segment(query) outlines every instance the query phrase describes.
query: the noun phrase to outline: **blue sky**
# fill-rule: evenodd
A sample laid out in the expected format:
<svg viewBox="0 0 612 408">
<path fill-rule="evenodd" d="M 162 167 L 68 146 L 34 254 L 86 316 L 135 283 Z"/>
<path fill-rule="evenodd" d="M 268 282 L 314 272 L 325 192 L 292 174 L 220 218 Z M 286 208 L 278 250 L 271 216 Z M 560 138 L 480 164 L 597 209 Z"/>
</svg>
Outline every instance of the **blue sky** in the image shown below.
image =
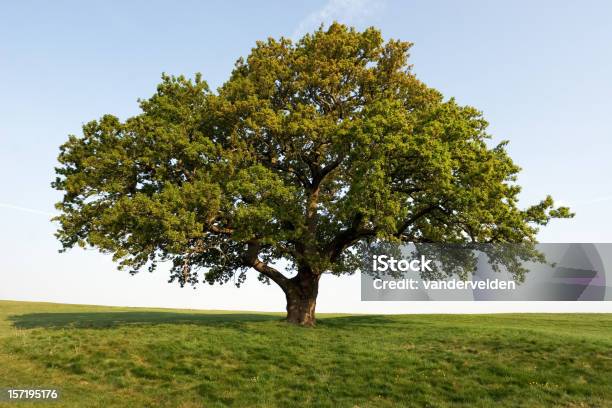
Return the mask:
<svg viewBox="0 0 612 408">
<path fill-rule="evenodd" d="M 89 303 L 149 305 L 207 308 L 280 309 L 284 306 L 279 289 L 262 287 L 255 281 L 240 292 L 230 288 L 177 289 L 166 284 L 163 272 L 130 277 L 116 270 L 108 258 L 95 252 L 77 250 L 60 255 L 48 217 L 60 196 L 49 187 L 59 146 L 70 133 L 79 134 L 81 124 L 109 112 L 123 118 L 138 113 L 137 99 L 151 96 L 162 72 L 189 75 L 200 72 L 214 89 L 227 78 L 237 57 L 246 55 L 256 40 L 272 36 L 296 37 L 334 19 L 361 28 L 372 25 L 379 27 L 385 37 L 411 41 L 414 72 L 429 85 L 483 111 L 495 141 L 510 139 L 509 152 L 523 170 L 519 181 L 523 186 L 522 203 L 532 203 L 549 193 L 578 212 L 575 220 L 554 222 L 538 236 L 542 242 L 612 242 L 612 168 L 612 24 L 612 2 L 602 1 L 517 1 L 513 2 L 455 1 L 330 0 L 306 2 L 269 1 L 257 2 L 56 1 L 3 2 L 0 6 L 0 249 L 0 298 L 46 300 Z M 322 285 L 320 309 L 366 311 L 374 310 L 375 306 L 359 304 L 358 279 L 338 280 Z M 397 310 L 410 306 L 394 305 Z"/>
</svg>

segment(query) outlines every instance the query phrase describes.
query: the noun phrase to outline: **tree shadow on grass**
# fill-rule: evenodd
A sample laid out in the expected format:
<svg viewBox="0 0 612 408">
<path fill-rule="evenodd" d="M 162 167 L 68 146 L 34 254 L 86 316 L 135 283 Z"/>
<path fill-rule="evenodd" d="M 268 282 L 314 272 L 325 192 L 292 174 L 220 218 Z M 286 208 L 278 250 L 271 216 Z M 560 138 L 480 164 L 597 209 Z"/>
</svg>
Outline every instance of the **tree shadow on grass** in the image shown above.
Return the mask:
<svg viewBox="0 0 612 408">
<path fill-rule="evenodd" d="M 360 327 L 365 328 L 374 328 L 379 329 L 383 327 L 389 328 L 399 326 L 417 326 L 421 324 L 417 321 L 412 321 L 412 319 L 398 319 L 391 315 L 348 315 L 346 316 L 324 317 L 317 319 L 317 326 L 322 327 L 326 327 L 339 329 Z"/>
<path fill-rule="evenodd" d="M 93 312 L 33 313 L 9 316 L 14 327 L 22 329 L 47 328 L 55 329 L 72 328 L 103 329 L 126 326 L 149 326 L 173 324 L 180 325 L 193 325 L 215 327 L 230 327 L 237 328 L 247 323 L 262 322 L 284 322 L 284 315 L 263 314 L 255 313 L 187 313 L 165 312 Z M 317 327 L 338 329 L 362 327 L 380 328 L 381 325 L 410 325 L 411 322 L 394 320 L 391 316 L 377 315 L 350 315 L 348 316 L 320 317 L 317 321 Z"/>
<path fill-rule="evenodd" d="M 80 328 L 101 329 L 125 326 L 149 326 L 171 324 L 178 324 L 225 327 L 236 327 L 249 322 L 281 321 L 283 317 L 274 315 L 239 313 L 222 313 L 216 314 L 160 312 L 69 312 L 65 313 L 34 313 L 10 316 L 8 320 L 12 321 L 14 327 L 23 329 L 44 328 Z"/>
</svg>

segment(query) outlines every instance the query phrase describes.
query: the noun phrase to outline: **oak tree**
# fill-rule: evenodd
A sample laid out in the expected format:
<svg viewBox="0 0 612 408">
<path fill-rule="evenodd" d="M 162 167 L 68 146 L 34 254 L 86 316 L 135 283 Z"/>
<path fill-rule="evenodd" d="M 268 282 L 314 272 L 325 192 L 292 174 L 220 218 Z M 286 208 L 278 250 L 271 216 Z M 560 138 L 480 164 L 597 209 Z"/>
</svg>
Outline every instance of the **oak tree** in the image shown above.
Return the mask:
<svg viewBox="0 0 612 408">
<path fill-rule="evenodd" d="M 317 293 L 321 274 L 353 274 L 360 264 L 359 243 L 372 239 L 419 243 L 428 242 L 534 242 L 539 227 L 555 217 L 571 217 L 568 208 L 555 208 L 550 197 L 522 210 L 517 203 L 520 188 L 515 181 L 519 169 L 508 156 L 504 143 L 492 145 L 482 113 L 470 106 L 462 106 L 416 79 L 408 62 L 410 43 L 394 40 L 384 41 L 379 31 L 373 28 L 360 31 L 335 23 L 293 42 L 285 38 L 257 42 L 248 57 L 238 60 L 228 80 L 216 91 L 211 91 L 199 73 L 194 79 L 164 75 L 155 95 L 140 102 L 142 113 L 123 121 L 109 114 L 83 125 L 83 136 L 72 136 L 61 146 L 54 188 L 63 191 L 57 236 L 66 250 L 76 245 L 97 247 L 134 273 L 147 266 L 151 271 L 162 261 L 171 261 L 170 280 L 182 284 L 243 282 L 249 269 L 256 271 L 260 280 L 277 284 L 287 296 L 287 321 L 304 325 L 314 325 Z M 275 266 L 280 262 L 288 267 L 282 270 Z"/>
</svg>

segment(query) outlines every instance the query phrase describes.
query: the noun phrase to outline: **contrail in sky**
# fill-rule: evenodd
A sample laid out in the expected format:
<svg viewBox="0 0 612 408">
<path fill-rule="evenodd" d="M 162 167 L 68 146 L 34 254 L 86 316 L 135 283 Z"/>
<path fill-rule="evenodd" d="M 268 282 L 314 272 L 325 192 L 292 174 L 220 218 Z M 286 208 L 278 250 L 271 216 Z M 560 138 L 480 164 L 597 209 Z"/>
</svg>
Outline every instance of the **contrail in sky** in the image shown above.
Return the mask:
<svg viewBox="0 0 612 408">
<path fill-rule="evenodd" d="M 6 203 L 0 203 L 0 208 L 4 208 L 27 212 L 34 214 L 43 215 L 51 217 L 58 215 L 57 213 L 53 213 L 36 209 L 25 207 L 15 205 Z M 568 202 L 559 200 L 558 203 L 562 205 L 587 205 L 610 201 L 612 201 L 612 195 L 606 196 L 584 201 Z"/>
<path fill-rule="evenodd" d="M 4 203 L 0 203 L 0 207 L 2 208 L 6 208 L 36 214 L 43 215 L 51 217 L 52 217 L 58 214 L 39 210 L 10 204 Z"/>
</svg>

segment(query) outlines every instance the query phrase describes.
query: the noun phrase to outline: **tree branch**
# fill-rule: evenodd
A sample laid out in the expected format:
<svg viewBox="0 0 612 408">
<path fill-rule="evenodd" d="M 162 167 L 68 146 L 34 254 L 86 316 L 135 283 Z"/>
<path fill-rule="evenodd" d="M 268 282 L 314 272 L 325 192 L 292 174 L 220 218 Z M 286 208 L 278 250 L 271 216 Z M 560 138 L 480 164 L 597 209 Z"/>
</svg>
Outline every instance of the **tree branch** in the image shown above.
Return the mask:
<svg viewBox="0 0 612 408">
<path fill-rule="evenodd" d="M 214 225 L 209 225 L 208 227 L 210 231 L 220 234 L 232 234 L 234 230 L 231 228 L 225 228 Z"/>
<path fill-rule="evenodd" d="M 363 220 L 363 214 L 357 213 L 353 219 L 350 227 L 340 232 L 328 245 L 325 249 L 325 253 L 330 257 L 330 260 L 335 261 L 345 248 L 346 248 L 358 240 L 362 238 L 375 235 L 376 231 L 372 229 L 367 229 L 360 227 Z"/>
<path fill-rule="evenodd" d="M 276 283 L 284 290 L 288 289 L 289 279 L 287 278 L 280 272 L 274 268 L 259 260 L 258 255 L 261 247 L 259 243 L 252 241 L 247 244 L 247 249 L 243 258 L 245 265 L 253 268 Z"/>
<path fill-rule="evenodd" d="M 428 214 L 438 207 L 437 205 L 430 205 L 417 212 L 401 223 L 400 227 L 395 235 L 397 237 L 401 237 L 404 233 L 406 229 L 419 219 L 424 216 Z"/>
</svg>

